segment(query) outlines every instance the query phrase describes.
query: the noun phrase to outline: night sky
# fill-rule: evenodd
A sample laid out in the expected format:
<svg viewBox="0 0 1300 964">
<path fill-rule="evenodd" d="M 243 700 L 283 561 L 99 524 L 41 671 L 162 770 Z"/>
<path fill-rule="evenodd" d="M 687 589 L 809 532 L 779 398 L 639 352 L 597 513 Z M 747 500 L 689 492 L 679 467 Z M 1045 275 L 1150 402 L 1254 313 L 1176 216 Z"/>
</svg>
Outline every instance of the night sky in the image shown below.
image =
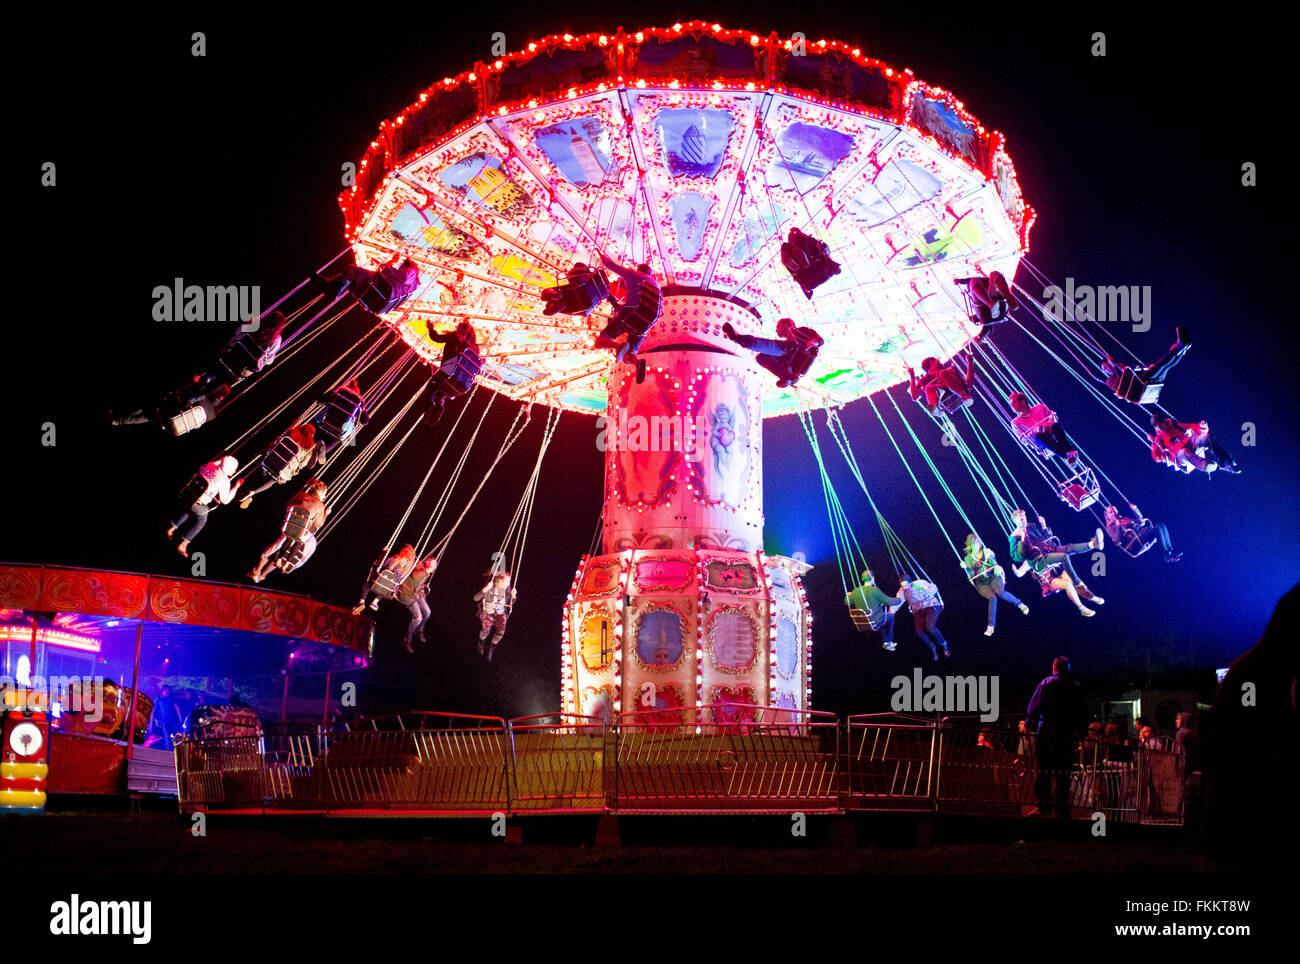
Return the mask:
<svg viewBox="0 0 1300 964">
<path fill-rule="evenodd" d="M 1062 596 L 1041 601 L 1031 579 L 1010 582 L 1034 610 L 1028 618 L 1004 607 L 996 637 L 984 638 L 984 601 L 971 589 L 866 402 L 853 403 L 842 415 L 882 511 L 942 588 L 947 606 L 940 625 L 955 651 L 944 672 L 1001 673 L 1004 705 L 1022 704 L 1055 655 L 1068 654 L 1095 692 L 1111 696 L 1149 681 L 1188 684 L 1193 671 L 1223 666 L 1257 640 L 1278 598 L 1298 579 L 1293 285 L 1293 213 L 1279 141 L 1290 122 L 1289 87 L 1276 87 L 1282 30 L 1263 21 L 1144 22 L 1126 14 L 1027 11 L 1019 18 L 982 4 L 960 11 L 810 4 L 669 3 L 638 5 L 492 6 L 457 13 L 440 6 L 364 11 L 345 21 L 320 12 L 283 24 L 257 16 L 177 12 L 147 23 L 84 24 L 19 97 L 11 216 L 24 263 L 11 280 L 19 298 L 4 341 L 7 443 L 0 559 L 186 575 L 190 568 L 163 537 L 176 494 L 194 470 L 370 327 L 356 311 L 203 430 L 175 440 L 149 427 L 110 429 L 107 412 L 143 406 L 206 366 L 229 335 L 215 324 L 152 321 L 156 284 L 261 284 L 266 304 L 344 247 L 337 198 L 342 163 L 358 159 L 382 119 L 395 115 L 431 83 L 488 58 L 492 33 L 502 30 L 512 51 L 545 34 L 667 25 L 699 16 L 746 29 L 840 39 L 956 94 L 985 126 L 1005 132 L 1026 199 L 1039 211 L 1028 258 L 1057 283 L 1151 285 L 1152 329 L 1120 336 L 1140 356 L 1154 361 L 1184 324 L 1196 340 L 1161 399 L 1184 422 L 1205 418 L 1244 469 L 1242 476 L 1179 476 L 1163 467 L 1019 331 L 994 336 L 1094 458 L 1148 515 L 1169 525 L 1182 563 L 1107 552 L 1108 576 L 1089 581 L 1108 600 L 1093 620 L 1081 620 Z M 388 603 L 380 614 L 376 664 L 361 689 L 366 711 L 414 707 L 520 716 L 558 707 L 561 604 L 599 516 L 601 463 L 592 417 L 565 414 L 544 468 L 514 616 L 495 664 L 477 658 L 474 593 L 520 497 L 542 429 L 537 418 L 513 460 L 491 480 L 435 578 L 430 643 L 411 658 L 399 648 L 406 611 Z M 895 655 L 854 630 L 846 612 L 814 463 L 796 419 L 785 417 L 765 423 L 767 548 L 817 563 L 806 582 L 815 613 L 814 706 L 842 713 L 885 710 L 890 676 L 927 663 L 904 613 Z M 303 571 L 266 585 L 351 605 L 442 436 L 422 430 Z M 250 510 L 220 510 L 197 541 L 212 579 L 239 582 L 277 530 L 289 486 L 261 495 Z M 985 412 L 981 418 L 1062 539 L 1086 541 L 1094 519 L 1064 508 Z M 1005 563 L 1006 547 L 952 451 L 941 448 L 935 428 L 914 419 L 958 495 Z M 867 508 L 833 446 L 825 445 L 838 489 L 876 566 L 887 561 Z M 485 465 L 516 408 L 503 400 L 491 411 L 468 471 Z M 955 542 L 967 531 L 948 504 L 935 502 Z M 190 57 L 190 33 L 207 32 L 208 56 Z M 40 163 L 57 163 L 57 187 L 39 187 Z M 1240 185 L 1244 161 L 1258 165 L 1259 187 Z M 1106 32 L 1107 57 L 1089 55 L 1093 31 Z M 57 445 L 40 444 L 44 422 L 56 423 Z M 912 461 L 933 499 L 939 494 L 922 463 Z M 1257 445 L 1241 445 L 1245 422 L 1255 424 Z"/>
</svg>

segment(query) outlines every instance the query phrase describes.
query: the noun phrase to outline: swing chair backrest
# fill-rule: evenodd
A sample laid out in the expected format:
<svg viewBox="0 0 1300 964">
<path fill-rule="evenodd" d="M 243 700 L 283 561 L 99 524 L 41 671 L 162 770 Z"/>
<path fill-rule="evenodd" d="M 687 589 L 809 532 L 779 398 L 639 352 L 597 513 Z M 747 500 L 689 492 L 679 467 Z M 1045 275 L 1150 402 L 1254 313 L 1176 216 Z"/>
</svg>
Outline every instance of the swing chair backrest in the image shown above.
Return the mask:
<svg viewBox="0 0 1300 964">
<path fill-rule="evenodd" d="M 859 632 L 878 631 L 883 624 L 884 609 L 876 610 L 871 612 L 855 608 L 850 608 L 849 613 L 856 627 Z"/>
<path fill-rule="evenodd" d="M 376 597 L 383 599 L 393 598 L 404 578 L 400 574 L 390 569 L 381 569 L 372 584 L 371 591 Z"/>
<path fill-rule="evenodd" d="M 807 374 L 818 356 L 820 346 L 816 345 L 801 345 L 792 356 L 788 365 L 788 370 L 793 377 L 801 377 Z"/>
<path fill-rule="evenodd" d="M 218 363 L 232 378 L 237 379 L 244 377 L 245 372 L 257 371 L 265 351 L 259 340 L 259 332 L 250 331 L 242 333 L 225 347 L 218 357 Z"/>
<path fill-rule="evenodd" d="M 662 309 L 662 293 L 658 285 L 651 282 L 642 282 L 638 303 L 631 313 L 624 321 L 638 334 L 644 334 L 649 331 L 660 316 Z"/>
<path fill-rule="evenodd" d="M 406 578 L 401 584 L 397 592 L 397 601 L 405 605 L 413 601 L 428 580 L 430 573 L 424 571 L 418 566 Z"/>
<path fill-rule="evenodd" d="M 289 511 L 283 531 L 286 538 L 293 541 L 302 540 L 306 536 L 310 519 L 310 512 L 303 506 L 299 504 L 291 507 Z"/>
<path fill-rule="evenodd" d="M 325 401 L 323 411 L 317 416 L 316 423 L 318 434 L 328 435 L 328 440 L 338 441 L 348 436 L 355 427 L 361 401 L 355 394 L 340 388 L 332 391 Z"/>
<path fill-rule="evenodd" d="M 294 539 L 289 539 L 278 553 L 274 561 L 276 566 L 285 572 L 289 572 L 301 564 L 305 556 L 307 546 L 305 541 Z"/>
<path fill-rule="evenodd" d="M 167 422 L 168 429 L 173 436 L 180 436 L 198 428 L 208 421 L 207 414 L 202 405 L 194 405 L 168 417 Z"/>
<path fill-rule="evenodd" d="M 1120 531 L 1128 537 L 1122 540 L 1112 539 L 1122 551 L 1134 558 L 1138 557 L 1153 547 L 1159 539 L 1154 526 L 1147 526 L 1127 527 Z"/>
<path fill-rule="evenodd" d="M 300 453 L 300 448 L 297 442 L 286 435 L 278 439 L 266 453 L 261 463 L 263 468 L 274 477 L 279 477 L 288 470 Z"/>
<path fill-rule="evenodd" d="M 1077 511 L 1082 511 L 1097 503 L 1101 496 L 1099 483 L 1092 469 L 1086 466 L 1058 486 L 1059 498 Z"/>
<path fill-rule="evenodd" d="M 1118 388 L 1116 393 L 1124 399 L 1137 404 L 1146 405 L 1156 403 L 1163 387 L 1163 382 L 1149 382 L 1144 380 L 1139 373 L 1126 367 L 1121 373 Z"/>
<path fill-rule="evenodd" d="M 374 274 L 369 285 L 359 296 L 359 300 L 366 309 L 377 315 L 391 311 L 404 302 L 411 292 L 401 284 L 406 274 L 395 266 L 382 268 Z"/>
<path fill-rule="evenodd" d="M 610 284 L 608 276 L 602 268 L 585 273 L 570 274 L 570 281 L 558 288 L 562 309 L 567 313 L 584 315 L 588 314 L 610 294 Z"/>
<path fill-rule="evenodd" d="M 180 500 L 183 504 L 190 505 L 196 504 L 208 490 L 209 482 L 199 474 L 195 474 L 187 483 L 182 490 Z"/>
<path fill-rule="evenodd" d="M 440 388 L 457 396 L 465 394 L 470 390 L 483 365 L 482 357 L 476 346 L 467 346 L 463 350 L 441 364 L 434 377 Z"/>
<path fill-rule="evenodd" d="M 963 396 L 949 389 L 945 388 L 941 390 L 938 402 L 938 407 L 949 414 L 954 414 L 963 409 L 973 405 L 973 398 Z"/>
<path fill-rule="evenodd" d="M 1058 565 L 1054 565 L 1040 572 L 1037 570 L 1032 570 L 1033 577 L 1039 582 L 1042 596 L 1046 597 L 1061 591 L 1061 588 L 1052 584 L 1056 577 L 1060 575 L 1062 568 Z"/>
</svg>

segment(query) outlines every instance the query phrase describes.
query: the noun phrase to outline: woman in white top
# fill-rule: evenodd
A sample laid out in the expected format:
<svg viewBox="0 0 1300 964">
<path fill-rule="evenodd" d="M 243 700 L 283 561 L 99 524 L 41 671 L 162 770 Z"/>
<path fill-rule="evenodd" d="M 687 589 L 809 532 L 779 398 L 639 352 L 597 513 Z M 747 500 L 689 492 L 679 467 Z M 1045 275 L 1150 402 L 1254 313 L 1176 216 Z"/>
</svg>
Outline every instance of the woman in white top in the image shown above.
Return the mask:
<svg viewBox="0 0 1300 964">
<path fill-rule="evenodd" d="M 178 552 L 188 558 L 188 546 L 206 524 L 208 514 L 213 508 L 230 503 L 241 483 L 232 479 L 238 468 L 238 461 L 232 456 L 227 455 L 201 466 L 197 478 L 207 483 L 195 499 L 194 493 L 199 490 L 194 480 L 182 494 L 181 504 L 173 518 L 167 533 L 168 540 L 180 529 L 180 541 L 177 545 Z"/>
</svg>

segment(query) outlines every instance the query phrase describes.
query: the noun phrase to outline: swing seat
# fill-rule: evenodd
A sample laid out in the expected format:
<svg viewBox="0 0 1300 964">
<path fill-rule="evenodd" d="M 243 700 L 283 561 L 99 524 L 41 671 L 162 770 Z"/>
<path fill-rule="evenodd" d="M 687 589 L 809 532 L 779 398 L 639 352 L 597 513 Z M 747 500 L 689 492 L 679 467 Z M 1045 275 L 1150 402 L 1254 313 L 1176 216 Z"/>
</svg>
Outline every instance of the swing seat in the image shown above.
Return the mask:
<svg viewBox="0 0 1300 964">
<path fill-rule="evenodd" d="M 351 435 L 355 428 L 362 403 L 360 398 L 351 392 L 339 388 L 334 390 L 325 398 L 323 411 L 319 413 L 314 421 L 317 429 L 317 437 L 323 441 L 341 441 Z"/>
<path fill-rule="evenodd" d="M 569 280 L 566 284 L 544 290 L 542 294 L 547 303 L 547 313 L 561 312 L 573 315 L 585 316 L 591 313 L 609 294 L 610 288 L 608 276 L 603 269 L 593 271 L 569 271 L 568 276 Z"/>
<path fill-rule="evenodd" d="M 371 585 L 370 592 L 380 599 L 392 599 L 404 578 L 397 573 L 388 569 L 383 569 L 378 574 Z"/>
<path fill-rule="evenodd" d="M 969 580 L 973 586 L 988 585 L 992 583 L 998 576 L 997 574 L 1000 567 L 996 565 L 986 566 L 982 568 L 977 572 L 968 575 Z"/>
<path fill-rule="evenodd" d="M 621 319 L 624 325 L 634 334 L 644 336 L 656 323 L 662 313 L 662 293 L 657 286 L 647 284 L 642 286 L 639 301 L 635 308 L 623 315 Z"/>
<path fill-rule="evenodd" d="M 399 586 L 396 597 L 397 601 L 403 605 L 409 605 L 420 593 L 428 581 L 428 574 L 422 573 L 417 574 L 414 570 Z"/>
<path fill-rule="evenodd" d="M 787 377 L 796 381 L 808 373 L 818 356 L 820 345 L 807 345 L 799 348 L 790 358 L 787 365 Z"/>
<path fill-rule="evenodd" d="M 208 491 L 209 482 L 200 475 L 196 473 L 182 489 L 179 500 L 182 504 L 191 505 L 197 504 L 199 499 Z"/>
<path fill-rule="evenodd" d="M 966 397 L 948 389 L 943 389 L 939 397 L 938 404 L 939 409 L 949 414 L 953 414 L 972 405 L 974 401 L 973 397 Z"/>
<path fill-rule="evenodd" d="M 294 539 L 290 539 L 281 547 L 272 563 L 278 568 L 285 572 L 289 572 L 301 565 L 306 554 L 306 542 Z"/>
<path fill-rule="evenodd" d="M 859 632 L 879 631 L 884 623 L 881 617 L 883 610 L 874 611 L 881 615 L 874 615 L 870 612 L 855 608 L 850 608 L 849 614 Z"/>
<path fill-rule="evenodd" d="M 470 347 L 443 363 L 432 375 L 432 384 L 436 390 L 449 397 L 457 397 L 467 394 L 481 370 L 483 365 L 482 357 L 476 347 Z"/>
<path fill-rule="evenodd" d="M 204 425 L 208 420 L 206 410 L 200 405 L 193 405 L 167 418 L 167 427 L 172 436 L 181 436 Z"/>
<path fill-rule="evenodd" d="M 1121 375 L 1116 394 L 1127 401 L 1142 405 L 1156 404 L 1163 387 L 1163 382 L 1149 382 L 1143 379 L 1140 374 L 1132 369 L 1124 369 Z"/>
<path fill-rule="evenodd" d="M 264 456 L 261 464 L 264 470 L 273 477 L 279 479 L 287 472 L 292 464 L 299 456 L 301 450 L 297 442 L 287 436 L 283 436 L 274 443 Z"/>
<path fill-rule="evenodd" d="M 373 276 L 370 283 L 358 297 L 361 304 L 374 314 L 381 315 L 394 310 L 402 305 L 414 292 L 414 287 L 402 284 L 406 273 L 392 267 L 382 269 Z"/>
<path fill-rule="evenodd" d="M 225 347 L 218 356 L 218 364 L 233 379 L 237 381 L 256 371 L 265 351 L 259 343 L 256 332 L 244 332 Z"/>
<path fill-rule="evenodd" d="M 1039 572 L 1036 570 L 1031 570 L 1033 577 L 1039 582 L 1042 596 L 1047 597 L 1062 591 L 1059 587 L 1052 585 L 1052 582 L 1060 572 L 1060 567 L 1053 567 L 1043 572 Z"/>
<path fill-rule="evenodd" d="M 1131 557 L 1137 558 L 1152 548 L 1159 540 L 1153 525 L 1126 530 L 1126 534 L 1131 532 L 1131 536 L 1122 544 L 1117 540 L 1112 539 L 1120 549 Z"/>
<path fill-rule="evenodd" d="M 1061 500 L 1077 511 L 1082 511 L 1097 503 L 1101 496 L 1099 484 L 1092 469 L 1085 467 L 1057 486 Z"/>
<path fill-rule="evenodd" d="M 797 229 L 792 229 L 788 241 L 782 244 L 780 256 L 783 265 L 802 289 L 806 298 L 811 299 L 815 289 L 841 272 L 841 266 L 829 256 L 829 247 L 823 242 L 805 235 Z"/>
<path fill-rule="evenodd" d="M 291 541 L 299 541 L 305 538 L 310 520 L 310 514 L 306 508 L 301 505 L 293 505 L 290 510 L 283 531 L 286 538 Z"/>
</svg>

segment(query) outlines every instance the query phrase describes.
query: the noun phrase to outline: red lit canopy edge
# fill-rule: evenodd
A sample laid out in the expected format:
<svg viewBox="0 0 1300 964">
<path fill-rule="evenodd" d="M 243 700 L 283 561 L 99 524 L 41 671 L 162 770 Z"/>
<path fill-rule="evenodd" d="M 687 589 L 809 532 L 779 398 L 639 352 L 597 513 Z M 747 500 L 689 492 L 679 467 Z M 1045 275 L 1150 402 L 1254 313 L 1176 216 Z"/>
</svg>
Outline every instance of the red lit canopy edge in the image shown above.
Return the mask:
<svg viewBox="0 0 1300 964">
<path fill-rule="evenodd" d="M 856 111 L 920 131 L 911 121 L 915 93 L 940 102 L 977 132 L 974 148 L 968 155 L 920 130 L 943 151 L 987 178 L 1006 180 L 1015 199 L 1009 210 L 1025 253 L 1036 212 L 1023 201 L 1002 133 L 986 130 L 951 92 L 920 82 L 909 69 L 898 71 L 840 41 L 805 40 L 800 55 L 791 39 L 723 28 L 718 24 L 698 20 L 667 27 L 628 32 L 551 35 L 491 62 L 477 62 L 474 68 L 432 84 L 396 118 L 385 120 L 360 161 L 354 185 L 339 195 L 349 240 L 353 241 L 391 172 L 432 144 L 444 142 L 488 118 L 551 102 L 617 88 L 673 86 L 679 89 L 766 90 L 795 93 L 814 103 Z M 669 44 L 689 46 L 691 54 L 686 63 L 652 63 L 642 52 Z"/>
<path fill-rule="evenodd" d="M 204 580 L 55 566 L 0 564 L 0 608 L 70 613 L 237 630 L 296 638 L 350 649 L 369 656 L 373 645 L 373 623 L 365 616 L 354 616 L 349 609 L 314 601 L 308 597 Z"/>
</svg>

